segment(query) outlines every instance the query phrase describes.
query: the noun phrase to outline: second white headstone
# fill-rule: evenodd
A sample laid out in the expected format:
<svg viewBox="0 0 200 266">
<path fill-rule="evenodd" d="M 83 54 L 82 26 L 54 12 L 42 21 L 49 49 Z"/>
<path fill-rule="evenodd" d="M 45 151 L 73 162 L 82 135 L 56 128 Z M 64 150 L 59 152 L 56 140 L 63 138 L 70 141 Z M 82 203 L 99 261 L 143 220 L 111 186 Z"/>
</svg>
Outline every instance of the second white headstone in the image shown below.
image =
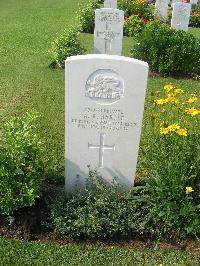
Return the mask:
<svg viewBox="0 0 200 266">
<path fill-rule="evenodd" d="M 188 31 L 189 19 L 190 21 L 191 4 L 187 3 L 178 2 L 173 4 L 173 8 L 171 24 L 171 28 L 175 28 L 173 29 Z"/>
<path fill-rule="evenodd" d="M 94 53 L 97 54 L 102 54 L 121 55 L 122 49 L 123 32 L 124 16 L 124 12 L 121 10 L 109 8 L 103 8 L 101 9 L 97 9 L 95 12 L 95 22 L 94 43 Z"/>
</svg>

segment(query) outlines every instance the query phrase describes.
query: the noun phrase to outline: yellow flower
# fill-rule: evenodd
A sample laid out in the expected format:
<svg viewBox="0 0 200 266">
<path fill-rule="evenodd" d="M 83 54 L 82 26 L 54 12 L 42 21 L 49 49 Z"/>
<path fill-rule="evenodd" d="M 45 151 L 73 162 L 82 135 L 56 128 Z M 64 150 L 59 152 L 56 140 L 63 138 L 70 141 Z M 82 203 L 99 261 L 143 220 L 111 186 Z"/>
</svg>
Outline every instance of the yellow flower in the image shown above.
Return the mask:
<svg viewBox="0 0 200 266">
<path fill-rule="evenodd" d="M 180 126 L 177 124 L 172 124 L 168 126 L 168 127 L 169 132 L 175 132 L 175 131 L 180 129 Z"/>
<path fill-rule="evenodd" d="M 190 115 L 193 116 L 200 114 L 200 111 L 195 108 L 196 107 L 193 107 L 185 109 L 185 112 Z"/>
<path fill-rule="evenodd" d="M 167 92 L 171 91 L 174 87 L 172 84 L 169 84 L 164 86 L 164 90 Z"/>
<path fill-rule="evenodd" d="M 168 128 L 165 128 L 161 127 L 160 130 L 160 134 L 165 135 L 169 134 L 169 132 Z"/>
<path fill-rule="evenodd" d="M 176 97 L 176 93 L 168 93 L 167 96 L 167 98 L 172 98 Z"/>
<path fill-rule="evenodd" d="M 186 194 L 188 194 L 194 191 L 192 187 L 186 187 Z"/>
<path fill-rule="evenodd" d="M 163 98 L 154 100 L 155 103 L 159 105 L 162 105 L 166 103 L 166 99 L 161 99 Z"/>
<path fill-rule="evenodd" d="M 176 98 L 176 94 L 174 93 L 168 93 L 167 95 L 166 102 L 169 103 L 178 103 L 179 101 L 180 100 Z"/>
<path fill-rule="evenodd" d="M 187 102 L 190 103 L 195 103 L 193 102 L 197 101 L 198 98 L 197 97 L 194 93 L 192 96 L 191 94 L 191 96 L 188 100 Z"/>
<path fill-rule="evenodd" d="M 184 93 L 184 90 L 183 90 L 179 88 L 180 89 L 175 89 L 174 93 L 175 91 L 175 94 L 180 94 Z"/>
<path fill-rule="evenodd" d="M 179 129 L 175 132 L 180 136 L 187 136 L 188 134 L 188 132 L 186 128 L 181 128 L 183 129 Z"/>
<path fill-rule="evenodd" d="M 179 99 L 178 99 L 174 97 L 171 96 L 167 98 L 167 102 L 172 103 L 179 103 Z"/>
</svg>

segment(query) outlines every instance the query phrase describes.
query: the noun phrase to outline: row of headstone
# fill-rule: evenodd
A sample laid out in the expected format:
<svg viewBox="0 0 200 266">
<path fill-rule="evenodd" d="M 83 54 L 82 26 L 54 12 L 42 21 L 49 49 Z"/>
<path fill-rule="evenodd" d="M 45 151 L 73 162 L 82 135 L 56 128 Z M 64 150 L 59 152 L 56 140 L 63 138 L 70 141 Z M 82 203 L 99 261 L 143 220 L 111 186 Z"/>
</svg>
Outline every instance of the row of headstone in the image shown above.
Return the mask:
<svg viewBox="0 0 200 266">
<path fill-rule="evenodd" d="M 179 0 L 173 0 L 173 9 L 171 23 L 171 28 L 179 30 L 183 30 L 186 31 L 188 30 L 189 20 L 190 20 L 191 4 L 182 2 Z M 156 0 L 155 6 L 156 8 L 156 15 L 155 13 L 156 18 L 166 21 L 168 20 L 168 10 L 169 0 Z"/>
<path fill-rule="evenodd" d="M 142 123 L 144 105 L 148 73 L 148 64 L 144 62 L 131 58 L 121 56 L 123 32 L 124 12 L 120 10 L 116 9 L 116 1 L 106 0 L 104 4 L 104 8 L 96 10 L 95 15 L 95 33 L 94 41 L 96 54 L 70 57 L 66 60 L 65 73 L 65 79 L 66 81 L 65 90 L 65 161 L 66 191 L 72 191 L 76 188 L 83 188 L 88 177 L 88 166 L 98 171 L 108 183 L 112 183 L 113 178 L 118 178 L 117 182 L 128 188 L 134 184 L 135 173 L 137 161 Z"/>
</svg>

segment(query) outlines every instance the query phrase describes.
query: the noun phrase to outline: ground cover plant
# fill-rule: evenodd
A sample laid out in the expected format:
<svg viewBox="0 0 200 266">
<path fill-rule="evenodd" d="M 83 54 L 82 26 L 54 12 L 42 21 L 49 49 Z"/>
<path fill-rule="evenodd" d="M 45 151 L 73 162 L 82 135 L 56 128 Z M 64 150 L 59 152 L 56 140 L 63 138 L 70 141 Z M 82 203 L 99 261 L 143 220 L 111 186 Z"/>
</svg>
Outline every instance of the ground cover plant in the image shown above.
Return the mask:
<svg viewBox="0 0 200 266">
<path fill-rule="evenodd" d="M 116 181 L 114 181 L 113 186 L 109 186 L 96 171 L 90 170 L 85 190 L 83 191 L 76 191 L 75 194 L 70 195 L 62 194 L 58 196 L 56 200 L 54 199 L 51 205 L 51 219 L 53 227 L 56 231 L 58 233 L 72 237 L 95 238 L 99 239 L 106 238 L 112 238 L 137 235 L 137 236 L 149 233 L 152 229 L 149 223 L 150 218 L 148 208 L 145 204 L 146 197 L 141 188 L 137 187 L 131 194 L 125 193 L 119 185 L 116 185 Z M 147 233 L 147 223 L 150 226 Z"/>
<path fill-rule="evenodd" d="M 48 52 L 51 43 L 55 38 L 57 32 L 63 33 L 63 29 L 75 22 L 75 10 L 77 9 L 78 1 L 62 0 L 55 1 L 51 0 L 45 1 L 23 1 L 17 2 L 13 0 L 9 0 L 0 2 L 0 30 L 2 38 L 0 40 L 0 54 L 1 58 L 0 73 L 0 101 L 1 105 L 0 114 L 1 123 L 9 121 L 13 115 L 20 116 L 28 110 L 37 110 L 41 115 L 37 124 L 37 131 L 38 135 L 45 143 L 45 157 L 50 158 L 54 161 L 54 166 L 52 174 L 47 177 L 51 182 L 64 183 L 63 177 L 64 157 L 64 71 L 56 69 L 53 70 L 47 67 L 53 61 Z M 142 137 L 140 156 L 138 161 L 137 180 L 141 180 L 144 176 L 148 176 L 149 169 L 145 154 L 147 144 L 151 139 L 152 125 L 149 118 L 155 116 L 150 107 L 155 99 L 166 98 L 162 95 L 158 96 L 157 92 L 167 84 L 172 83 L 181 88 L 189 95 L 196 92 L 198 97 L 199 89 L 199 83 L 194 79 L 182 79 L 176 80 L 172 78 L 166 78 L 151 76 L 149 80 L 147 96 L 145 106 L 145 116 Z M 0 249 L 2 254 L 10 254 L 7 256 L 3 256 L 2 264 L 9 265 L 13 265 L 20 260 L 22 266 L 35 263 L 30 257 L 38 258 L 36 254 L 40 254 L 39 259 L 42 261 L 41 266 L 50 261 L 56 265 L 56 260 L 62 265 L 60 260 L 63 247 L 59 248 L 58 256 L 52 255 L 55 246 L 45 249 L 44 253 L 40 251 L 43 246 L 37 243 L 29 244 L 21 242 L 10 241 L 2 239 L 2 244 Z M 168 257 L 165 252 L 156 252 L 157 260 L 153 255 L 153 262 L 144 262 L 153 265 L 160 263 L 179 265 L 192 265 L 199 264 L 199 257 L 194 254 L 181 252 L 170 252 Z M 77 257 L 78 263 L 84 263 L 85 254 L 96 264 L 102 257 L 106 259 L 104 255 L 113 251 L 109 247 L 107 252 L 102 251 L 102 256 L 99 256 L 98 248 L 95 248 L 97 255 L 94 260 L 93 252 L 83 250 L 83 257 Z M 186 186 L 181 192 L 185 200 L 187 195 L 190 203 L 196 199 L 196 188 L 193 183 L 188 183 L 187 188 L 188 194 L 186 194 Z M 93 42 L 93 36 L 90 34 L 81 34 L 81 38 L 86 46 L 87 52 L 92 52 Z M 123 41 L 124 43 L 123 55 L 129 56 L 130 46 L 132 46 L 132 39 L 125 37 Z M 114 259 L 116 252 L 112 257 L 115 264 L 123 262 L 128 264 L 135 255 L 127 258 L 127 251 L 123 257 L 116 257 L 116 262 Z M 140 251 L 138 258 L 139 263 L 143 258 L 149 261 L 149 255 L 152 259 L 152 253 L 146 256 L 146 251 Z M 188 31 L 199 38 L 200 34 L 199 29 L 193 28 Z M 76 259 L 75 255 L 72 259 L 71 250 L 69 256 L 66 254 L 65 260 Z M 49 254 L 48 259 L 45 255 L 46 251 Z M 160 106 L 156 105 L 153 107 L 157 108 Z M 194 108 L 199 109 L 198 105 Z M 74 249 L 77 250 L 76 244 Z M 128 252 L 132 252 L 129 248 Z M 16 255 L 20 253 L 22 256 Z"/>
</svg>

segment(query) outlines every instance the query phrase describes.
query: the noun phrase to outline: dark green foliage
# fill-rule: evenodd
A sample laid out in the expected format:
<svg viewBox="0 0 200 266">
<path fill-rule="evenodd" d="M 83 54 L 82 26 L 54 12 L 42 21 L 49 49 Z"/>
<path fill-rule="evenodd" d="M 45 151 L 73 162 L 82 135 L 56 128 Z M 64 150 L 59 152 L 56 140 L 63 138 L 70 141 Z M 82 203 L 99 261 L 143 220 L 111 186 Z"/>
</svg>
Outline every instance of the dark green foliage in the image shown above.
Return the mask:
<svg viewBox="0 0 200 266">
<path fill-rule="evenodd" d="M 145 197 L 137 196 L 142 193 L 139 188 L 135 191 L 131 197 L 126 193 L 121 191 L 121 189 L 117 186 L 108 186 L 96 172 L 90 171 L 90 175 L 88 181 L 85 193 L 78 192 L 73 195 L 62 195 L 58 197 L 51 207 L 51 219 L 54 227 L 57 232 L 71 236 L 91 237 L 100 238 L 111 238 L 115 236 L 127 236 L 130 234 L 142 234 L 149 220 L 148 211 L 143 203 L 145 201 Z"/>
<path fill-rule="evenodd" d="M 77 13 L 78 26 L 81 32 L 89 33 L 93 33 L 94 32 L 95 20 L 95 10 L 101 6 L 100 4 L 102 1 L 91 0 L 84 4 L 80 5 L 79 9 Z"/>
<path fill-rule="evenodd" d="M 138 40 L 134 47 L 132 51 L 132 57 L 134 57 L 142 60 L 148 62 L 151 70 L 158 72 L 163 75 L 176 74 L 200 74 L 200 40 L 196 38 L 192 35 L 183 31 L 179 30 L 170 29 L 168 26 L 157 21 L 155 21 L 145 27 L 140 36 L 138 36 Z"/>
<path fill-rule="evenodd" d="M 84 48 L 81 44 L 79 37 L 79 32 L 77 28 L 73 27 L 72 26 L 69 30 L 65 30 L 63 34 L 62 34 L 53 42 L 51 52 L 54 59 L 57 63 L 57 64 L 63 68 L 64 68 L 66 58 L 71 56 L 84 54 L 85 53 L 85 49 Z"/>
<path fill-rule="evenodd" d="M 145 22 L 138 16 L 137 15 L 133 15 L 127 18 L 126 19 L 124 25 L 124 34 L 128 36 L 132 36 L 131 37 L 135 36 L 140 33 L 141 33 L 145 26 Z"/>
<path fill-rule="evenodd" d="M 22 207 L 32 205 L 37 197 L 39 196 L 40 186 L 44 177 L 44 165 L 42 159 L 43 148 L 41 143 L 34 132 L 34 127 L 32 123 L 37 116 L 33 113 L 28 113 L 21 117 L 16 117 L 6 124 L 3 127 L 0 137 L 0 213 L 7 214 L 11 214 L 15 210 Z"/>
</svg>

